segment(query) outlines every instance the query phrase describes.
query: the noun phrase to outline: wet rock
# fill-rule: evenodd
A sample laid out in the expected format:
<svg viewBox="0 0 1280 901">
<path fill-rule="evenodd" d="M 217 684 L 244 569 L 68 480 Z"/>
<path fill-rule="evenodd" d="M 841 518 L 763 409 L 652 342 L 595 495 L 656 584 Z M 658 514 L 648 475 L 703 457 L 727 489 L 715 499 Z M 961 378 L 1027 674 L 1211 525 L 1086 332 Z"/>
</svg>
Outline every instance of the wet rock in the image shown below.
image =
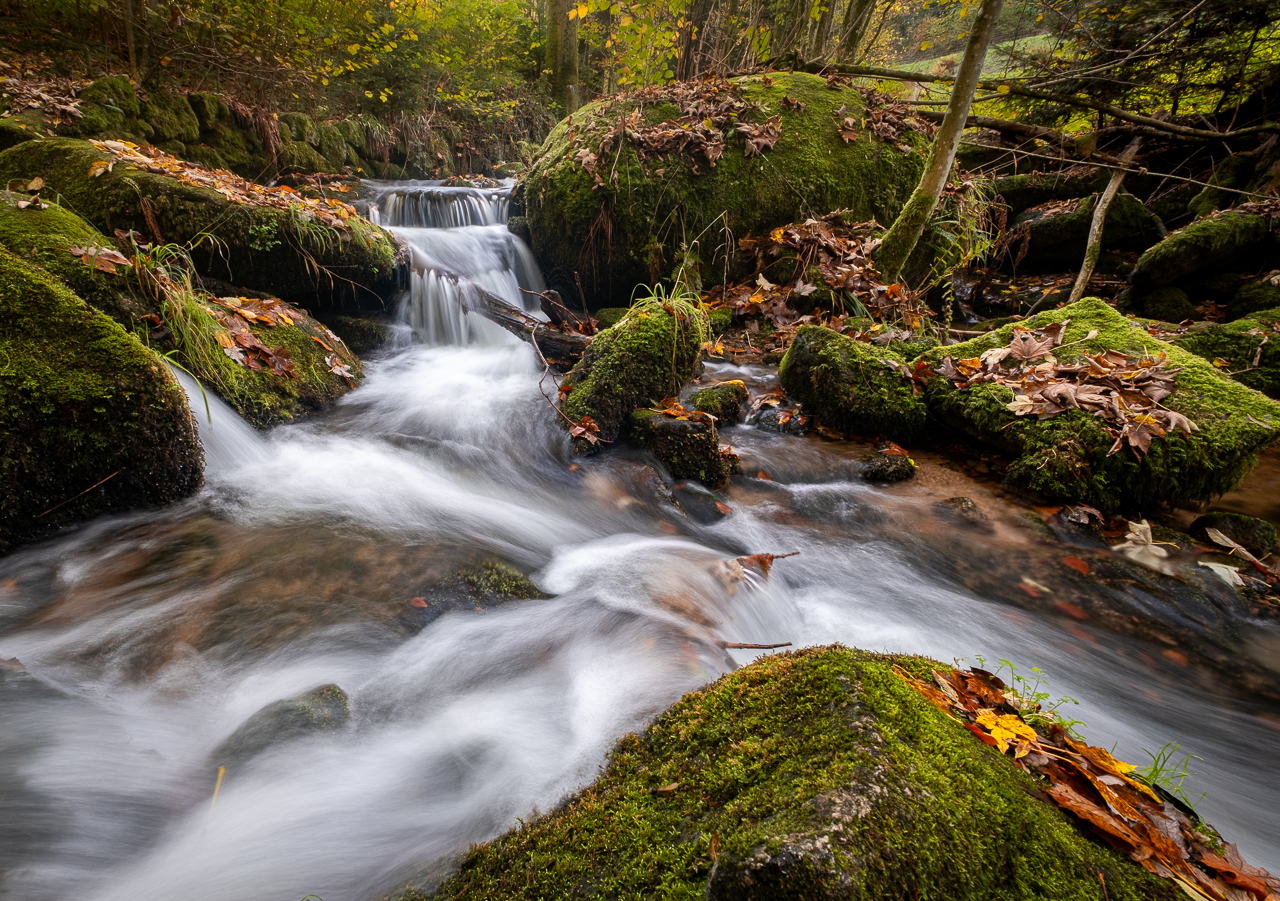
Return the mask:
<svg viewBox="0 0 1280 901">
<path fill-rule="evenodd" d="M 1230 512 L 1211 512 L 1197 518 L 1188 529 L 1189 534 L 1196 539 L 1216 546 L 1216 542 L 1208 535 L 1207 529 L 1213 529 L 1244 547 L 1255 555 L 1261 557 L 1274 551 L 1277 543 L 1277 532 L 1275 527 L 1264 520 L 1242 514 Z"/>
<path fill-rule="evenodd" d="M 630 433 L 634 441 L 654 454 L 674 479 L 694 479 L 712 488 L 722 488 L 729 482 L 730 465 L 720 451 L 716 423 L 677 418 L 651 410 L 637 410 L 631 416 Z"/>
<path fill-rule="evenodd" d="M 488 558 L 473 561 L 459 567 L 413 599 L 401 620 L 402 625 L 410 631 L 417 631 L 448 612 L 479 612 L 516 601 L 548 598 L 527 575 L 503 560 Z"/>
<path fill-rule="evenodd" d="M 830 647 L 767 656 L 685 697 L 644 730 L 619 740 L 598 780 L 548 812 L 488 843 L 472 846 L 437 895 L 463 901 L 581 897 L 672 897 L 740 901 L 933 897 L 962 901 L 1003 897 L 1050 899 L 1098 897 L 1098 872 L 1103 872 L 1111 901 L 1174 901 L 1181 890 L 1089 835 L 1040 793 L 1039 785 L 1010 760 L 986 747 L 894 673 L 895 665 L 929 681 L 934 661 Z M 402 901 L 424 897 L 412 891 Z"/>
<path fill-rule="evenodd" d="M 1013 228 L 1026 231 L 1029 236 L 1026 255 L 1017 265 L 1018 272 L 1054 272 L 1078 268 L 1084 256 L 1096 198 L 1092 196 L 1073 201 L 1055 201 L 1028 209 L 1016 218 Z M 1116 196 L 1108 208 L 1103 233 L 1103 250 L 1142 250 L 1158 240 L 1159 233 L 1156 221 L 1137 198 L 1122 192 Z"/>
<path fill-rule="evenodd" d="M 678 505 L 689 518 L 701 524 L 709 524 L 721 520 L 731 512 L 730 508 L 720 500 L 719 496 L 696 482 L 680 482 L 672 485 L 671 490 Z"/>
<path fill-rule="evenodd" d="M 961 496 L 946 499 L 935 502 L 932 506 L 941 515 L 957 523 L 980 529 L 990 530 L 990 522 L 987 517 L 970 498 Z"/>
<path fill-rule="evenodd" d="M 804 517 L 817 521 L 839 524 L 856 530 L 869 530 L 884 526 L 889 520 L 887 514 L 876 506 L 858 500 L 858 495 L 848 489 L 836 486 L 804 486 L 793 490 L 792 509 Z"/>
<path fill-rule="evenodd" d="M 599 428 L 599 437 L 610 442 L 620 437 L 633 410 L 651 406 L 664 398 L 676 396 L 700 366 L 701 345 L 707 338 L 706 315 L 692 305 L 676 299 L 654 298 L 636 303 L 623 320 L 596 335 L 583 356 L 565 378 L 560 389 L 571 388 L 561 404 L 562 413 L 575 423 L 589 416 Z M 599 447 L 579 440 L 576 446 L 579 451 L 588 451 Z"/>
<path fill-rule="evenodd" d="M 168 503 L 193 494 L 202 484 L 203 454 L 185 395 L 158 355 L 106 315 L 91 308 L 51 275 L 0 249 L 0 398 L 0 553 L 66 525 L 106 513 Z"/>
<path fill-rule="evenodd" d="M 334 332 L 353 353 L 363 356 L 381 348 L 391 340 L 392 329 L 385 323 L 372 318 L 336 315 L 325 315 L 319 318 L 323 324 Z"/>
<path fill-rule="evenodd" d="M 803 435 L 809 430 L 812 418 L 795 410 L 776 406 L 768 406 L 759 411 L 750 422 L 757 428 L 763 431 L 799 436 Z"/>
<path fill-rule="evenodd" d="M 689 404 L 692 409 L 707 413 L 716 417 L 718 427 L 725 427 L 737 424 L 742 420 L 743 407 L 748 401 L 748 392 L 742 381 L 738 380 L 720 384 L 699 390 L 690 397 Z"/>
<path fill-rule="evenodd" d="M 877 446 L 877 452 L 866 457 L 863 461 L 865 465 L 860 475 L 864 481 L 888 483 L 903 481 L 914 477 L 916 470 L 914 462 L 896 446 L 883 443 Z"/>
<path fill-rule="evenodd" d="M 1067 176 L 1041 173 L 1002 176 L 991 180 L 990 185 L 992 192 L 1000 197 L 1009 208 L 1009 216 L 1014 219 L 1028 209 L 1053 201 L 1064 201 L 1096 194 L 1104 189 L 1109 179 L 1109 171 L 1098 169 L 1088 174 Z M 1007 149 L 1000 152 L 1007 154 Z"/>
<path fill-rule="evenodd" d="M 117 229 L 133 230 L 154 240 L 155 225 L 164 243 L 192 244 L 191 257 L 199 273 L 268 293 L 305 308 L 340 306 L 344 301 L 357 304 L 377 295 L 391 296 L 396 286 L 394 266 L 395 246 L 386 231 L 353 216 L 346 233 L 304 219 L 287 210 L 234 203 L 212 189 L 188 185 L 166 175 L 140 171 L 123 162 L 94 177 L 89 175 L 92 163 L 114 159 L 87 142 L 69 139 L 52 139 L 18 145 L 0 153 L 0 181 L 43 178 L 50 193 L 60 194 L 68 205 L 106 235 Z M 343 275 L 339 278 L 316 278 L 317 267 Z M 150 213 L 144 208 L 142 197 L 148 200 Z"/>
<path fill-rule="evenodd" d="M 843 141 L 837 124 L 846 116 L 861 122 L 869 113 L 865 96 L 853 87 L 830 88 L 824 78 L 800 73 L 772 73 L 735 79 L 748 103 L 761 103 L 767 110 L 750 115 L 757 123 L 777 114 L 780 138 L 763 156 L 745 156 L 745 138 L 730 128 L 724 136 L 723 152 L 711 168 L 702 157 L 676 151 L 640 161 L 635 143 L 625 139 L 602 152 L 601 141 L 634 109 L 647 126 L 682 117 L 676 104 L 612 97 L 585 105 L 553 129 L 525 178 L 526 209 L 535 253 L 544 270 L 579 270 L 592 308 L 626 304 L 636 284 L 651 284 L 682 258 L 681 237 L 730 230 L 734 235 L 765 234 L 773 227 L 805 219 L 812 210 L 849 209 L 854 221 L 892 221 L 915 187 L 922 170 L 927 139 L 920 132 L 905 130 L 896 142 L 882 142 L 870 128 L 859 128 L 857 140 Z M 724 267 L 706 261 L 700 272 L 705 286 L 718 283 Z M 608 176 L 610 184 L 597 188 L 597 176 L 580 162 L 586 152 L 600 159 L 599 177 Z M 661 224 L 679 220 L 682 228 L 673 230 Z M 785 97 L 799 102 L 794 106 L 782 104 Z"/>
<path fill-rule="evenodd" d="M 805 325 L 798 331 L 779 368 L 779 379 L 786 393 L 816 416 L 820 424 L 838 431 L 860 435 L 879 436 L 906 443 L 919 439 L 924 431 L 926 410 L 923 398 L 913 394 L 912 383 L 899 373 L 909 365 L 895 350 L 859 341 L 819 326 Z M 890 362 L 901 369 L 891 368 Z"/>
<path fill-rule="evenodd" d="M 1166 504 L 1195 504 L 1210 500 L 1236 487 L 1256 462 L 1256 453 L 1276 440 L 1280 432 L 1267 423 L 1280 424 L 1280 405 L 1222 375 L 1214 366 L 1180 348 L 1158 340 L 1098 299 L 1088 298 L 1070 306 L 1035 316 L 1026 323 L 1030 329 L 1069 319 L 1059 360 L 1070 362 L 1075 355 L 1112 349 L 1134 355 L 1167 355 L 1171 369 L 1178 369 L 1175 391 L 1161 404 L 1193 421 L 1197 429 L 1189 436 L 1179 431 L 1152 441 L 1149 451 L 1141 460 L 1127 448 L 1111 454 L 1115 438 L 1096 417 L 1075 409 L 1041 421 L 1016 416 L 1006 407 L 1015 397 L 1009 388 L 988 383 L 961 391 L 941 375 L 931 379 L 925 391 L 931 415 L 978 440 L 1016 457 L 1005 473 L 1008 482 L 1064 503 L 1086 503 L 1104 512 L 1152 510 Z M 945 354 L 957 359 L 977 357 L 991 348 L 1009 346 L 1013 327 L 1006 327 L 992 334 L 928 353 L 923 359 L 936 364 Z M 1085 342 L 1087 333 L 1097 330 L 1097 337 Z"/>
<path fill-rule="evenodd" d="M 232 773 L 252 758 L 273 747 L 312 735 L 335 732 L 345 727 L 350 716 L 348 695 L 335 684 L 327 684 L 295 698 L 277 701 L 259 710 L 213 751 L 211 758 L 215 766 L 224 766 Z"/>
<path fill-rule="evenodd" d="M 1225 360 L 1232 379 L 1274 398 L 1280 399 L 1280 306 L 1230 323 L 1203 326 L 1192 329 L 1171 343 L 1208 361 Z"/>
</svg>

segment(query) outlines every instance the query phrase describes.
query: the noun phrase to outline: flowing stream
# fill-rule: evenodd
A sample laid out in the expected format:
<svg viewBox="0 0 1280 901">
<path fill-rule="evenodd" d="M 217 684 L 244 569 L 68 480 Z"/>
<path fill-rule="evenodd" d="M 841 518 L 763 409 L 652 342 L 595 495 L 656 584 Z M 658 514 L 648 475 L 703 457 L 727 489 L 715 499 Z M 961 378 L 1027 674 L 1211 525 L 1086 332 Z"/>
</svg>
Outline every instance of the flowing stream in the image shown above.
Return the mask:
<svg viewBox="0 0 1280 901">
<path fill-rule="evenodd" d="M 1194 754 L 1201 811 L 1256 864 L 1280 870 L 1280 716 L 1231 688 L 1161 656 L 1159 647 L 967 590 L 955 575 L 955 559 L 990 559 L 1044 581 L 1017 502 L 926 457 L 916 481 L 884 489 L 857 480 L 859 446 L 734 427 L 723 434 L 741 451 L 748 474 L 719 497 L 733 512 L 723 517 L 696 514 L 705 495 L 662 479 L 644 455 L 623 449 L 575 460 L 538 385 L 543 371 L 530 346 L 465 312 L 467 291 L 477 284 L 519 305 L 541 282 L 524 246 L 501 226 L 506 200 L 418 185 L 380 203 L 381 217 L 411 244 L 418 269 L 403 314 L 422 340 L 367 362 L 368 380 L 325 415 L 261 435 L 187 381 L 207 452 L 207 488 L 194 500 L 166 509 L 110 518 L 0 560 L 0 658 L 21 661 L 0 669 L 0 899 L 102 901 L 297 901 L 310 893 L 329 901 L 369 901 L 410 881 L 430 880 L 456 850 L 499 833 L 593 779 L 612 743 L 690 691 L 752 657 L 721 642 L 832 643 L 953 658 L 1010 658 L 1022 672 L 1041 666 L 1054 694 L 1074 694 L 1089 739 L 1132 761 L 1172 740 Z M 343 730 L 280 744 L 229 770 L 218 791 L 212 752 L 262 706 L 334 682 L 350 695 L 351 720 Z M 462 563 L 495 557 L 531 574 L 548 599 L 437 610 L 431 588 Z M 771 580 L 726 587 L 719 561 L 760 551 L 801 553 L 775 564 Z M 941 514 L 933 502 L 962 493 L 991 517 L 990 531 L 967 530 Z M 736 378 L 768 388 L 767 371 L 712 365 L 703 379 Z"/>
</svg>

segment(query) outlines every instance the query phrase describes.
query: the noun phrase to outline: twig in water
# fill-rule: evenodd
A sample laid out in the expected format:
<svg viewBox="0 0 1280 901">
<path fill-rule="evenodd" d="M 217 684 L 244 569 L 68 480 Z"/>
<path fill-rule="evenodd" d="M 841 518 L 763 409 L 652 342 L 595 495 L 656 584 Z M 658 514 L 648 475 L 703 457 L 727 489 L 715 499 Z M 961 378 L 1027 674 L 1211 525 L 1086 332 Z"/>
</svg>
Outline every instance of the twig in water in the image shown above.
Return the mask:
<svg viewBox="0 0 1280 901">
<path fill-rule="evenodd" d="M 550 367 L 548 362 L 538 346 L 535 339 L 532 343 L 538 355 L 544 364 L 544 371 L 539 381 L 538 386 L 540 393 L 557 413 L 560 416 L 572 427 L 579 425 L 568 417 L 554 402 L 545 392 L 543 388 L 543 384 Z M 600 438 L 595 439 L 602 443 L 612 443 L 611 440 Z"/>
<path fill-rule="evenodd" d="M 721 646 L 727 649 L 773 649 L 791 646 L 791 642 L 776 643 L 770 644 L 738 643 L 722 642 Z"/>
</svg>

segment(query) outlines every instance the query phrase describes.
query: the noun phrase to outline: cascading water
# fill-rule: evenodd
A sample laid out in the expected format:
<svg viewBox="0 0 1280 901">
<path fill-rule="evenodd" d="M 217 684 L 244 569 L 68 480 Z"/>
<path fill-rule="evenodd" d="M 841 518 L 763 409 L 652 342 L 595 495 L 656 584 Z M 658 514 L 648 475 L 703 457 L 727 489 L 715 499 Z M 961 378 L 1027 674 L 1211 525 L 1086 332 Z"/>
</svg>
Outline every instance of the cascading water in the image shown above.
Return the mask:
<svg viewBox="0 0 1280 901">
<path fill-rule="evenodd" d="M 525 313 L 544 319 L 534 295 L 546 289 L 542 276 L 526 244 L 505 227 L 510 203 L 510 186 L 489 189 L 441 186 L 430 181 L 382 188 L 373 199 L 369 213 L 409 247 L 410 284 L 401 302 L 401 316 L 419 339 L 431 345 L 507 344 L 512 338 L 499 327 L 473 312 L 479 291 L 487 292 Z"/>
<path fill-rule="evenodd" d="M 543 368 L 527 343 L 512 341 L 416 344 L 367 363 L 367 381 L 324 416 L 258 436 L 186 381 L 209 460 L 205 492 L 183 505 L 98 520 L 68 535 L 0 559 L 0 664 L 0 710 L 0 898 L 16 901 L 243 901 L 295 901 L 311 893 L 330 901 L 368 901 L 440 870 L 449 854 L 500 832 L 594 778 L 612 742 L 704 682 L 751 657 L 720 642 L 830 643 L 971 659 L 976 655 L 1044 668 L 1054 692 L 1077 696 L 1089 739 L 1132 761 L 1172 740 L 1198 756 L 1200 810 L 1260 866 L 1280 865 L 1280 741 L 1264 709 L 1226 683 L 1203 685 L 1160 656 L 1160 648 L 1073 620 L 1017 609 L 961 587 L 947 561 L 1008 557 L 1015 573 L 1061 564 L 1033 556 L 1022 508 L 936 464 L 922 464 L 927 477 L 884 490 L 854 477 L 859 445 L 726 428 L 749 473 L 719 497 L 733 513 L 706 524 L 684 514 L 646 457 L 620 447 L 586 460 L 573 459 L 538 387 Z M 351 722 L 335 732 L 288 740 L 228 768 L 219 791 L 214 751 L 263 706 L 331 682 L 350 695 Z M 473 608 L 443 607 L 432 589 L 461 564 L 495 557 L 528 572 L 549 598 Z M 492 251 L 471 276 L 500 269 L 505 238 L 488 244 L 470 227 L 417 229 L 413 247 L 444 265 Z M 718 560 L 757 551 L 800 551 L 775 566 L 771 579 L 730 593 L 716 577 Z M 992 517 L 987 531 L 960 530 L 933 503 L 958 492 L 972 496 Z M 710 376 L 772 385 L 763 371 L 710 366 Z"/>
</svg>

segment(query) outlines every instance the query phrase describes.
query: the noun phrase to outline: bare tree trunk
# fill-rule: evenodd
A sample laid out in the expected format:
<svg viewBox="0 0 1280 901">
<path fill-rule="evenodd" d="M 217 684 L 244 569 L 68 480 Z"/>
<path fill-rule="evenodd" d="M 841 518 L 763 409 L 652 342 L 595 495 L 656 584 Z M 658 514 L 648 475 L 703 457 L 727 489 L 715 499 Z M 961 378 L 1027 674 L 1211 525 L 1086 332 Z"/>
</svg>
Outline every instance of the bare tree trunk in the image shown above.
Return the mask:
<svg viewBox="0 0 1280 901">
<path fill-rule="evenodd" d="M 563 114 L 568 115 L 576 111 L 579 105 L 578 36 L 578 23 L 576 18 L 569 19 L 570 0 L 547 0 L 547 39 L 545 47 L 546 57 L 545 67 L 549 70 L 552 99 L 560 105 Z"/>
<path fill-rule="evenodd" d="M 139 79 L 139 74 L 134 29 L 133 0 L 125 0 L 124 7 L 124 15 L 127 47 L 131 77 L 136 83 Z"/>
<path fill-rule="evenodd" d="M 937 205 L 947 181 L 966 122 L 973 96 L 980 78 L 988 46 L 1005 0 L 984 0 L 976 18 L 953 87 L 946 115 L 936 136 L 920 182 L 887 234 L 876 255 L 876 262 L 887 280 L 896 281 Z"/>
<path fill-rule="evenodd" d="M 1123 168 L 1115 170 L 1093 210 L 1090 230 L 1084 258 L 1079 274 L 1069 297 L 1068 303 L 1074 303 L 1083 296 L 1100 254 L 1104 225 L 1107 212 L 1124 179 L 1126 173 Z M 1119 160 L 1121 166 L 1126 167 L 1133 161 L 1144 139 L 1138 135 L 1124 150 Z"/>
</svg>

